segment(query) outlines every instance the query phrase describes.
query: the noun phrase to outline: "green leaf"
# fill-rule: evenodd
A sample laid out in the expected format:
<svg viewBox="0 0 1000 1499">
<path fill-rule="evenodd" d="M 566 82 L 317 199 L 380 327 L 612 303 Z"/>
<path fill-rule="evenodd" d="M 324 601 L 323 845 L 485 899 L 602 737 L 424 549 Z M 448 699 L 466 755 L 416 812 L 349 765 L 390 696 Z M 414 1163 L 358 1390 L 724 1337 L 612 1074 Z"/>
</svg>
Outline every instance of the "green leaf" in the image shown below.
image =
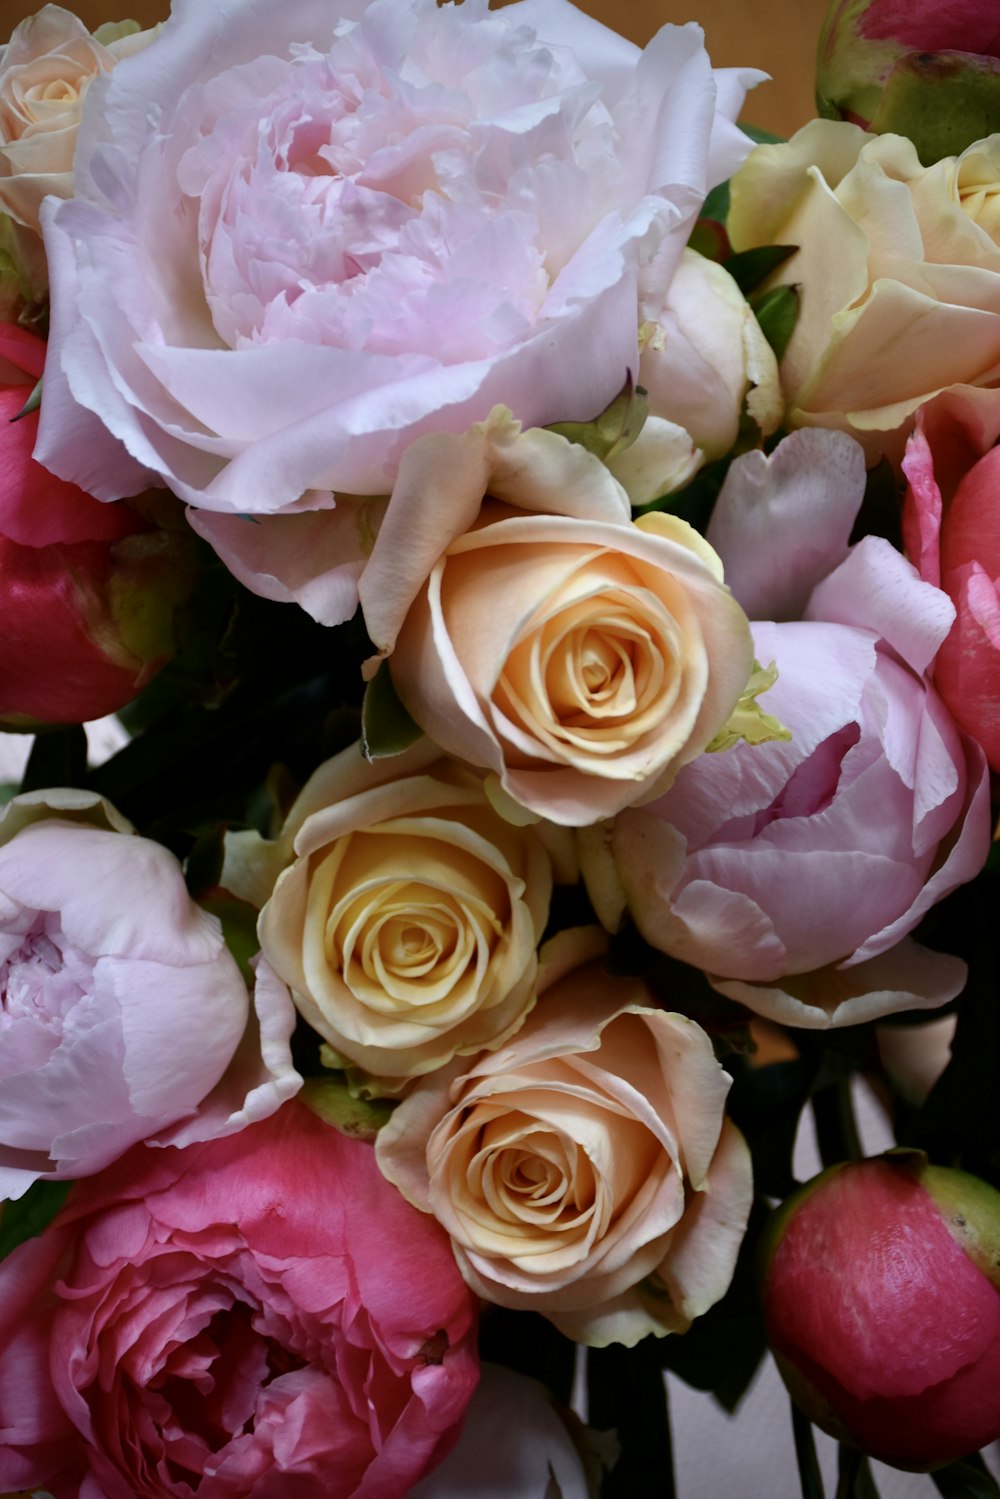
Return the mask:
<svg viewBox="0 0 1000 1499">
<path fill-rule="evenodd" d="M 782 359 L 795 328 L 799 313 L 800 301 L 797 286 L 782 285 L 772 288 L 758 297 L 750 299 L 750 305 L 764 334 L 778 361 Z"/>
<path fill-rule="evenodd" d="M 42 1232 L 61 1209 L 72 1184 L 66 1182 L 36 1181 L 19 1200 L 4 1202 L 0 1219 L 0 1260 L 21 1244 Z"/>
<path fill-rule="evenodd" d="M 769 276 L 797 252 L 798 246 L 790 245 L 763 245 L 733 254 L 725 262 L 725 268 L 737 283 L 744 295 L 748 296 Z"/>
<path fill-rule="evenodd" d="M 587 422 L 563 422 L 551 424 L 548 429 L 583 447 L 603 461 L 621 453 L 633 443 L 644 425 L 648 411 L 648 398 L 642 387 L 634 385 L 630 372 L 620 393 L 597 417 Z"/>
<path fill-rule="evenodd" d="M 219 885 L 224 859 L 224 824 L 213 824 L 198 832 L 194 843 L 184 862 L 184 876 L 189 893 L 195 898 Z"/>
<path fill-rule="evenodd" d="M 258 910 L 254 906 L 227 893 L 212 893 L 199 899 L 199 905 L 219 920 L 227 947 L 239 966 L 248 987 L 252 987 L 254 983 L 254 974 L 249 962 L 260 952 L 260 945 L 257 935 Z"/>
<path fill-rule="evenodd" d="M 371 1141 L 389 1118 L 395 1105 L 393 1100 L 365 1098 L 352 1091 L 346 1077 L 307 1077 L 298 1098 L 319 1117 L 344 1135 Z"/>
<path fill-rule="evenodd" d="M 388 666 L 383 662 L 368 685 L 362 707 L 362 752 L 368 761 L 400 754 L 421 738 L 423 731 L 414 721 L 399 698 Z"/>
<path fill-rule="evenodd" d="M 1000 1487 L 987 1469 L 980 1454 L 976 1454 L 930 1473 L 932 1482 L 944 1499 L 1000 1499 Z"/>
</svg>

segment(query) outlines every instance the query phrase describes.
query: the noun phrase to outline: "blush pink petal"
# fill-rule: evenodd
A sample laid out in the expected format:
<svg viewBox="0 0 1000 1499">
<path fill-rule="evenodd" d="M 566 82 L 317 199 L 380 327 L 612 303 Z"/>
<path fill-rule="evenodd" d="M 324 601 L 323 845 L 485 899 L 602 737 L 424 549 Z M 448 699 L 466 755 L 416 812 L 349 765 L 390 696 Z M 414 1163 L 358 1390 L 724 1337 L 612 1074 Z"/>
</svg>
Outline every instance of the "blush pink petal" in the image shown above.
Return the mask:
<svg viewBox="0 0 1000 1499">
<path fill-rule="evenodd" d="M 192 528 L 209 542 L 228 570 L 254 594 L 280 602 L 295 602 L 320 624 L 334 627 L 351 618 L 358 605 L 358 580 L 365 562 L 361 504 L 343 496 L 334 510 L 320 509 L 314 512 L 255 517 L 220 514 L 191 508 L 187 515 Z"/>
<path fill-rule="evenodd" d="M 847 557 L 850 533 L 863 497 L 865 480 L 864 450 L 846 434 L 806 429 L 790 434 L 769 457 L 758 451 L 745 454 L 730 466 L 706 534 L 722 560 L 728 585 L 751 619 L 780 621 L 800 619 L 814 587 Z"/>
</svg>

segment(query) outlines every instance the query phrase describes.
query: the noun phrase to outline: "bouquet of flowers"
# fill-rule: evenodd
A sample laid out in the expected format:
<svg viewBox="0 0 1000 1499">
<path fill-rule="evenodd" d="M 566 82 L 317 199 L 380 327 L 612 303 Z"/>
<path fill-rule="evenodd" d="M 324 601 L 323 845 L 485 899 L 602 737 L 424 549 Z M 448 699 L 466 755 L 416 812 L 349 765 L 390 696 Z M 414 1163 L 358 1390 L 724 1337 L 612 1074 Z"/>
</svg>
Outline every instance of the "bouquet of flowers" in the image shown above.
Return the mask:
<svg viewBox="0 0 1000 1499">
<path fill-rule="evenodd" d="M 946 1495 L 1000 1495 L 980 1450 L 1000 1437 L 1000 1018 L 991 770 L 1000 770 L 1000 67 L 990 0 L 838 0 L 820 38 L 819 117 L 785 142 L 737 124 L 756 70 L 712 68 L 698 24 L 664 26 L 642 51 L 564 1 L 177 0 L 164 25 L 84 24 L 48 3 L 0 49 L 0 721 L 31 747 L 0 816 L 0 1489 L 72 1499 L 553 1499 L 673 1493 L 665 1370 L 735 1411 L 769 1348 L 788 1386 L 803 1495 L 823 1496 L 813 1425 L 839 1441 L 839 1496 L 873 1495 L 872 1456 Z M 865 1157 L 852 1112 L 859 1079 L 879 1099 L 897 1148 Z M 809 1114 L 823 1170 L 798 1183 L 792 1146 Z M 85 726 L 110 714 L 114 747 L 95 756 Z"/>
</svg>

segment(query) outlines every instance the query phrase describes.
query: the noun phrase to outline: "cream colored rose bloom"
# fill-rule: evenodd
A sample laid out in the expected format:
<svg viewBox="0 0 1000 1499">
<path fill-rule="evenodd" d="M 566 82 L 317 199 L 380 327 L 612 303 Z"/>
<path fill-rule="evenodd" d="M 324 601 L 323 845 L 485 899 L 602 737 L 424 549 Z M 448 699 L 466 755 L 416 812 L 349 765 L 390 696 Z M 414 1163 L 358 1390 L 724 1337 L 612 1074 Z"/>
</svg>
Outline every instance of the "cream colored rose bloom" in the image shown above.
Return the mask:
<svg viewBox="0 0 1000 1499">
<path fill-rule="evenodd" d="M 898 458 L 915 409 L 940 391 L 957 385 L 992 386 L 1000 382 L 1000 248 L 997 237 L 996 185 L 1000 177 L 1000 135 L 972 145 L 961 155 L 923 168 L 910 141 L 895 135 L 872 136 L 849 123 L 815 120 L 785 144 L 758 147 L 733 180 L 729 232 L 735 249 L 779 242 L 800 247 L 772 279 L 800 287 L 801 313 L 780 368 L 790 426 L 817 425 L 845 429 L 864 443 L 871 459 L 883 452 Z"/>
<path fill-rule="evenodd" d="M 536 828 L 505 822 L 487 798 L 482 775 L 443 757 L 426 742 L 402 756 L 368 765 L 355 745 L 320 768 L 303 790 L 281 838 L 271 845 L 249 833 L 230 837 L 222 880 L 234 893 L 264 901 L 257 931 L 266 958 L 289 985 L 300 1013 L 344 1060 L 391 1085 L 438 1067 L 456 1055 L 498 1044 L 518 1027 L 534 1002 L 537 946 L 547 919 L 552 882 L 551 858 Z"/>
<path fill-rule="evenodd" d="M 470 1286 L 491 1303 L 543 1313 L 568 1336 L 596 1347 L 684 1330 L 723 1295 L 730 1281 L 752 1200 L 750 1153 L 723 1111 L 730 1080 L 716 1060 L 708 1037 L 693 1020 L 654 1008 L 639 980 L 608 977 L 599 958 L 600 938 L 580 930 L 563 933 L 544 949 L 538 1006 L 520 1032 L 501 1049 L 421 1081 L 380 1132 L 375 1146 L 382 1170 L 416 1206 L 432 1213 L 451 1235 L 457 1262 Z"/>
<path fill-rule="evenodd" d="M 601 462 L 583 448 L 548 432 L 520 432 L 504 412 L 500 439 L 479 428 L 461 438 L 429 436 L 409 451 L 360 589 L 369 634 L 388 660 L 397 692 L 420 727 L 448 752 L 495 773 L 512 800 L 559 825 L 586 825 L 663 790 L 679 767 L 700 753 L 727 721 L 751 674 L 752 648 L 747 619 L 722 580 L 720 561 L 702 537 L 678 518 L 654 513 L 632 524 L 626 495 Z"/>
<path fill-rule="evenodd" d="M 87 92 L 95 78 L 110 71 L 121 59 L 144 48 L 160 28 L 142 31 L 134 21 L 102 26 L 92 35 L 71 11 L 49 3 L 18 26 L 0 56 L 0 205 L 20 224 L 40 234 L 39 211 L 43 198 L 51 193 L 64 199 L 73 196 L 72 168 L 77 133 Z"/>
</svg>

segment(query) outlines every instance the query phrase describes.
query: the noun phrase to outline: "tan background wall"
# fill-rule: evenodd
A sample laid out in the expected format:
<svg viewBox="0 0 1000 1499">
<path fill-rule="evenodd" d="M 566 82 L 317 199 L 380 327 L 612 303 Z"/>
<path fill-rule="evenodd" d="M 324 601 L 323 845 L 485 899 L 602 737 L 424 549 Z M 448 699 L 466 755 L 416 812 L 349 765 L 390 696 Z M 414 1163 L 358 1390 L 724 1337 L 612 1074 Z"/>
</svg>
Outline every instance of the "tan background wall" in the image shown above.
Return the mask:
<svg viewBox="0 0 1000 1499">
<path fill-rule="evenodd" d="M 750 100 L 745 116 L 751 123 L 788 135 L 814 114 L 812 96 L 813 62 L 816 40 L 828 0 L 583 0 L 583 8 L 643 45 L 662 23 L 697 20 L 704 26 L 710 54 L 715 65 L 752 65 L 770 72 L 774 81 L 759 88 Z M 77 0 L 68 4 L 90 27 L 128 15 L 148 25 L 166 16 L 169 0 Z M 16 23 L 39 8 L 39 0 L 0 0 L 0 40 L 4 40 Z"/>
</svg>

